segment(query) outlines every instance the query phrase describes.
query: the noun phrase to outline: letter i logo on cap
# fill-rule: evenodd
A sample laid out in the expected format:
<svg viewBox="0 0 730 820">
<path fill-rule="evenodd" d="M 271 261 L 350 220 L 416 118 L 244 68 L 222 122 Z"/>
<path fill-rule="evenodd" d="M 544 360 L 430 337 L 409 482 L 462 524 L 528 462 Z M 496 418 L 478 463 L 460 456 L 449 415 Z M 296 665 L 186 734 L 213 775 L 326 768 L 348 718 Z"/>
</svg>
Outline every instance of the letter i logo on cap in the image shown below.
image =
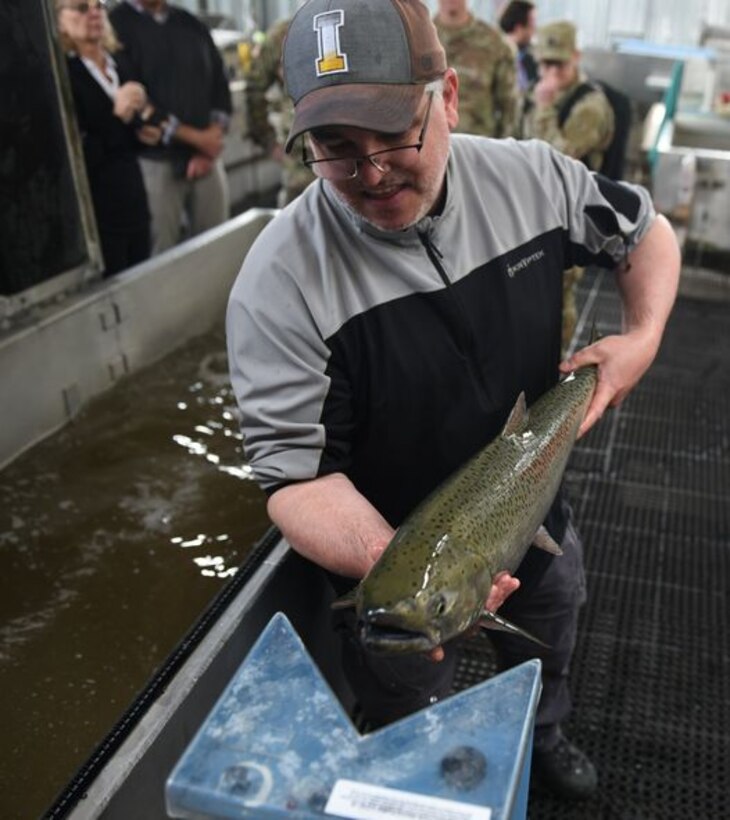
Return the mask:
<svg viewBox="0 0 730 820">
<path fill-rule="evenodd" d="M 339 29 L 344 23 L 344 10 L 332 10 L 315 15 L 313 19 L 313 28 L 317 32 L 319 57 L 316 61 L 316 69 L 317 77 L 335 73 L 343 73 L 348 71 L 347 55 L 342 53 L 339 38 Z"/>
</svg>

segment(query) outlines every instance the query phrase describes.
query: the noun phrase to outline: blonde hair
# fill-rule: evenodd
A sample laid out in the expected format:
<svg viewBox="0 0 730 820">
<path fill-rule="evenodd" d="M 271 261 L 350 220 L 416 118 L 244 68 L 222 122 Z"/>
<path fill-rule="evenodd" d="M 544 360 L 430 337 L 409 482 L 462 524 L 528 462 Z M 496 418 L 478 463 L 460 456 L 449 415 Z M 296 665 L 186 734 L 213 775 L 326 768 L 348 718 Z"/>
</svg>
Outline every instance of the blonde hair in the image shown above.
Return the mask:
<svg viewBox="0 0 730 820">
<path fill-rule="evenodd" d="M 119 41 L 106 13 L 103 16 L 104 21 L 104 30 L 101 43 L 103 48 L 109 53 L 113 53 L 121 49 L 122 45 Z M 75 51 L 76 49 L 74 42 L 70 36 L 64 31 L 60 27 L 57 22 L 57 28 L 59 37 L 59 41 L 64 52 L 67 54 Z M 55 4 L 58 22 L 61 11 L 65 9 L 73 9 L 68 5 L 67 0 L 55 0 Z"/>
</svg>

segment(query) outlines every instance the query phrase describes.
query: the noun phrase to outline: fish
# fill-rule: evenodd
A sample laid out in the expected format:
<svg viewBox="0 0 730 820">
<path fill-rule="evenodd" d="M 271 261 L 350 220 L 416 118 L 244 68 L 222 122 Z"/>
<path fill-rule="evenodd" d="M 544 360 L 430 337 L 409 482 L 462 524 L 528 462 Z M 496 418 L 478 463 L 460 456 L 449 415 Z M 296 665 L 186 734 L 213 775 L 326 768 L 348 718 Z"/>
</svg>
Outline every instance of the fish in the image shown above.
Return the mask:
<svg viewBox="0 0 730 820">
<path fill-rule="evenodd" d="M 520 393 L 501 433 L 443 482 L 407 516 L 375 564 L 354 589 L 331 604 L 336 609 L 355 608 L 358 637 L 365 650 L 390 654 L 427 652 L 477 625 L 519 635 L 542 644 L 536 637 L 484 607 L 495 576 L 504 569 L 513 575 L 531 544 L 558 556 L 562 551 L 542 524 L 558 491 L 567 462 L 597 384 L 597 368 L 591 365 L 572 372 L 537 399 L 528 411 L 524 392 Z"/>
</svg>

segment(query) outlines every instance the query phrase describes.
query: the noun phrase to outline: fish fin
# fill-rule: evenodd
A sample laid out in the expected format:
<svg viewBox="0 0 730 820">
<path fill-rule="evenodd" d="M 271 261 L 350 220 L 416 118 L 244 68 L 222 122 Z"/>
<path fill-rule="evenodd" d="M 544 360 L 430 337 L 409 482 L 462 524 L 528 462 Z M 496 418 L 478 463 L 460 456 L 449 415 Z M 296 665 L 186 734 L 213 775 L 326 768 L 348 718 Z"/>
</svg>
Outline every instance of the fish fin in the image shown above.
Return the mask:
<svg viewBox="0 0 730 820">
<path fill-rule="evenodd" d="M 519 395 L 502 431 L 501 435 L 505 437 L 523 432 L 526 428 L 529 420 L 529 416 L 526 405 L 524 390 Z"/>
<path fill-rule="evenodd" d="M 520 636 L 536 643 L 545 648 L 550 648 L 550 646 L 525 630 L 496 614 L 485 609 L 482 613 L 477 624 L 482 628 L 505 632 L 509 634 Z"/>
<path fill-rule="evenodd" d="M 559 545 L 552 537 L 547 530 L 544 525 L 541 525 L 537 531 L 533 539 L 532 544 L 537 547 L 557 556 L 563 555 L 562 549 Z"/>
<path fill-rule="evenodd" d="M 355 607 L 356 603 L 356 597 L 358 588 L 357 586 L 333 601 L 330 606 L 332 610 L 342 610 Z"/>
</svg>

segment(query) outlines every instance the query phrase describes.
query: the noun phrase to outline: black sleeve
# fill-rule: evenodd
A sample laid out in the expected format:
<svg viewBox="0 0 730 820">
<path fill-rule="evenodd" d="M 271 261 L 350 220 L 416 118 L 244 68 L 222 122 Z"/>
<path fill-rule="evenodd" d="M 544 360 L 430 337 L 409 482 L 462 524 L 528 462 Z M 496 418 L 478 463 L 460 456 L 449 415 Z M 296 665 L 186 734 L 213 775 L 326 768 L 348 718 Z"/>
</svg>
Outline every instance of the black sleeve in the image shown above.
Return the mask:
<svg viewBox="0 0 730 820">
<path fill-rule="evenodd" d="M 207 28 L 205 34 L 208 49 L 210 50 L 211 62 L 213 69 L 211 80 L 211 111 L 214 110 L 222 111 L 230 115 L 232 112 L 232 102 L 230 92 L 228 79 L 222 58 Z"/>
</svg>

